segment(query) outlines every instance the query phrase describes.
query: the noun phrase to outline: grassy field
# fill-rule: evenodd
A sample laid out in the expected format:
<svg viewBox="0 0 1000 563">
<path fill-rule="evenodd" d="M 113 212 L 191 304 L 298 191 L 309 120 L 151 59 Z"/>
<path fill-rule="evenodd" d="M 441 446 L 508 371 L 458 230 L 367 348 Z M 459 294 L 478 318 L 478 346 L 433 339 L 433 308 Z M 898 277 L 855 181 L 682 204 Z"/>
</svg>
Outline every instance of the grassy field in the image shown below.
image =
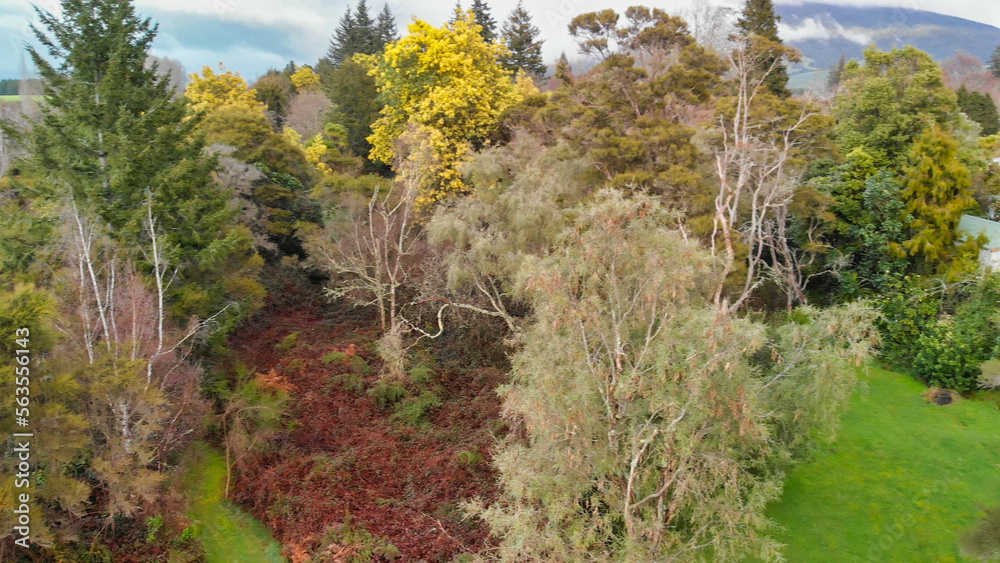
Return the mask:
<svg viewBox="0 0 1000 563">
<path fill-rule="evenodd" d="M 199 525 L 199 538 L 207 551 L 206 563 L 228 563 L 250 561 L 265 563 L 284 563 L 285 559 L 280 554 L 281 547 L 262 524 L 224 499 L 225 460 L 218 452 L 206 445 L 200 443 L 194 445 L 189 453 L 187 469 L 183 476 L 183 488 L 190 504 L 189 518 Z"/>
<path fill-rule="evenodd" d="M 16 103 L 20 102 L 21 96 L 17 95 L 0 95 L 0 102 Z M 35 101 L 40 101 L 45 97 L 40 95 L 32 96 Z"/>
<path fill-rule="evenodd" d="M 812 461 L 793 470 L 789 477 L 782 500 L 771 507 L 768 514 L 785 530 L 778 537 L 787 547 L 784 554 L 790 562 L 831 561 L 844 562 L 867 561 L 943 562 L 962 561 L 956 541 L 983 513 L 983 507 L 1000 504 L 1000 412 L 995 404 L 966 400 L 945 407 L 928 404 L 920 397 L 925 387 L 908 376 L 872 368 L 862 379 L 845 415 L 836 441 L 822 448 Z"/>
</svg>

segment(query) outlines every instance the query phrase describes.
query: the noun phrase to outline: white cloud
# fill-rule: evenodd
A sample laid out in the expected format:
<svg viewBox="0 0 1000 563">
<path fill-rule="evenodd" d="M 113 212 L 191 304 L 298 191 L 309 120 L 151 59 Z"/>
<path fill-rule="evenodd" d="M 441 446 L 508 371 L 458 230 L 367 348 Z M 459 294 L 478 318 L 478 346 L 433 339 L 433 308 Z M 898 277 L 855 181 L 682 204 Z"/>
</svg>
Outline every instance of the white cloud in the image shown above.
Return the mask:
<svg viewBox="0 0 1000 563">
<path fill-rule="evenodd" d="M 872 38 L 862 31 L 855 29 L 847 29 L 837 22 L 826 22 L 813 18 L 806 18 L 798 25 L 788 25 L 782 22 L 778 24 L 779 34 L 782 40 L 790 42 L 808 40 L 826 40 L 842 38 L 861 45 L 867 45 L 872 42 Z"/>
<path fill-rule="evenodd" d="M 165 41 L 152 49 L 152 54 L 177 60 L 182 63 L 187 74 L 200 73 L 203 66 L 207 65 L 216 70 L 219 62 L 224 63 L 227 69 L 237 71 L 250 68 L 281 68 L 288 62 L 278 55 L 270 52 L 243 47 L 235 47 L 224 50 L 215 50 L 188 48 L 172 41 Z M 255 81 L 257 73 L 241 73 L 242 77 L 249 83 Z"/>
<path fill-rule="evenodd" d="M 966 19 L 1000 27 L 1000 3 L 995 0 L 775 0 L 775 4 L 794 5 L 816 2 L 844 6 L 867 7 L 877 6 L 884 7 L 894 7 L 906 9 L 928 11 Z"/>
<path fill-rule="evenodd" d="M 329 5 L 325 6 L 317 0 L 289 0 L 278 2 L 271 0 L 136 0 L 137 11 L 144 14 L 166 14 L 191 15 L 206 18 L 216 18 L 221 21 L 243 24 L 254 27 L 280 29 L 288 32 L 288 41 L 299 48 L 306 48 L 317 42 L 326 42 L 332 30 L 326 14 L 332 10 Z"/>
<path fill-rule="evenodd" d="M 326 19 L 320 5 L 316 2 L 305 1 L 289 2 L 276 2 L 272 0 L 136 0 L 137 11 L 141 12 L 189 14 L 206 17 L 214 17 L 224 20 L 262 27 L 294 28 L 300 30 L 307 30 L 325 27 Z"/>
</svg>

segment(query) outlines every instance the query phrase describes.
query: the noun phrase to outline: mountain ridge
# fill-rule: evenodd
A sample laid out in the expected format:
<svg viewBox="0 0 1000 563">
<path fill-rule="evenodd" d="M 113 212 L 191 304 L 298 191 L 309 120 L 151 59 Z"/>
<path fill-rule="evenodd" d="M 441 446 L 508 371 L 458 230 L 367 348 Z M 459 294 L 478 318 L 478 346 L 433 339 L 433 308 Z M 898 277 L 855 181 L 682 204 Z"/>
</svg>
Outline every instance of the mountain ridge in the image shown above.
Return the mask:
<svg viewBox="0 0 1000 563">
<path fill-rule="evenodd" d="M 779 32 L 785 44 L 796 47 L 803 53 L 803 62 L 790 68 L 794 86 L 807 86 L 802 82 L 817 78 L 816 73 L 834 66 L 842 55 L 850 59 L 861 59 L 865 48 L 873 43 L 883 50 L 912 45 L 928 53 L 939 62 L 960 51 L 973 54 L 985 62 L 1000 43 L 1000 28 L 986 24 L 930 11 L 891 7 L 851 7 L 820 3 L 806 3 L 799 5 L 775 5 L 775 12 L 783 19 L 779 25 Z"/>
</svg>

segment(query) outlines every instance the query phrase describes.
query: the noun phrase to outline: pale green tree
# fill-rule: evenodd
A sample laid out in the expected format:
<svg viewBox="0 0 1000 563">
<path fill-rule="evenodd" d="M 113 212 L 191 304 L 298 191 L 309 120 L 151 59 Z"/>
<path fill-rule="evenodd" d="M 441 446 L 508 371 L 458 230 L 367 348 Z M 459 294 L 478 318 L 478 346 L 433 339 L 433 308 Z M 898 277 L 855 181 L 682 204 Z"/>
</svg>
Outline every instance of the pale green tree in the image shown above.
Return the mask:
<svg viewBox="0 0 1000 563">
<path fill-rule="evenodd" d="M 773 330 L 710 304 L 719 269 L 714 260 L 673 228 L 676 218 L 646 196 L 627 197 L 608 189 L 580 208 L 547 257 L 526 260 L 518 280 L 534 306 L 534 321 L 523 337 L 524 346 L 513 358 L 513 381 L 502 389 L 505 414 L 515 427 L 495 457 L 504 495 L 488 508 L 473 502 L 468 508 L 482 516 L 501 539 L 498 552 L 501 561 L 589 561 L 738 560 L 745 557 L 777 558 L 780 545 L 766 534 L 771 525 L 763 513 L 768 502 L 779 498 L 785 463 L 816 434 L 829 434 L 853 382 L 849 360 L 863 361 L 874 339 L 871 329 L 872 311 L 859 305 L 823 312 L 803 308 L 799 321 Z"/>
</svg>

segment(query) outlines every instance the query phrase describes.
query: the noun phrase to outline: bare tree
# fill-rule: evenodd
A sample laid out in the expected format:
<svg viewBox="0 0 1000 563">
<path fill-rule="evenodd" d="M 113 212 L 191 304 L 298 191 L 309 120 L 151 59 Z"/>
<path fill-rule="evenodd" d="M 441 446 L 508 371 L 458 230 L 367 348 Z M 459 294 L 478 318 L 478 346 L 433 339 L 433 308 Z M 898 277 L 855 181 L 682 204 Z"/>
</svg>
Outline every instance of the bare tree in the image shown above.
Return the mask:
<svg viewBox="0 0 1000 563">
<path fill-rule="evenodd" d="M 188 359 L 193 338 L 204 331 L 226 308 L 209 318 L 192 322 L 184 331 L 168 318 L 165 299 L 177 271 L 171 268 L 151 205 L 147 204 L 145 223 L 148 248 L 140 249 L 152 268 L 152 292 L 128 255 L 118 250 L 95 221 L 89 220 L 72 199 L 67 211 L 66 253 L 69 278 L 68 309 L 59 328 L 68 338 L 59 354 L 68 358 L 80 356 L 82 361 L 72 368 L 88 391 L 84 409 L 92 432 L 93 466 L 109 495 L 109 514 L 132 514 L 142 502 L 154 498 L 167 457 L 189 443 L 206 408 L 199 391 L 201 370 Z"/>
<path fill-rule="evenodd" d="M 682 10 L 680 14 L 688 23 L 697 42 L 705 48 L 720 56 L 724 56 L 732 51 L 736 46 L 732 38 L 736 30 L 735 23 L 738 13 L 735 9 L 725 6 L 715 6 L 710 4 L 705 0 L 696 0 L 691 6 Z"/>
<path fill-rule="evenodd" d="M 316 91 L 306 91 L 294 96 L 290 103 L 285 124 L 299 133 L 306 142 L 318 133 L 322 132 L 326 121 L 326 115 L 331 106 L 331 102 L 323 93 Z"/>
<path fill-rule="evenodd" d="M 183 96 L 189 79 L 182 63 L 175 59 L 150 55 L 147 59 L 146 66 L 150 67 L 154 62 L 157 66 L 157 74 L 168 78 L 170 87 L 174 92 L 174 98 Z"/>
<path fill-rule="evenodd" d="M 404 166 L 400 170 L 397 181 L 386 189 L 378 183 L 362 212 L 353 212 L 347 207 L 341 209 L 341 214 L 333 219 L 319 235 L 311 238 L 307 246 L 310 254 L 319 257 L 321 266 L 342 278 L 324 291 L 327 296 L 333 298 L 347 297 L 356 305 L 376 307 L 379 313 L 380 329 L 387 331 L 399 324 L 402 303 L 401 290 L 411 278 L 416 267 L 413 255 L 417 241 L 413 205 L 423 172 L 419 167 Z"/>
<path fill-rule="evenodd" d="M 734 271 L 737 258 L 737 244 L 742 243 L 747 248 L 746 277 L 740 292 L 732 297 L 730 305 L 734 310 L 740 308 L 769 274 L 796 300 L 805 301 L 804 285 L 807 280 L 802 274 L 802 255 L 789 246 L 787 232 L 788 210 L 799 183 L 799 172 L 793 158 L 808 139 L 808 129 L 817 113 L 809 103 L 799 104 L 798 115 L 767 115 L 762 98 L 768 96 L 765 79 L 777 69 L 780 58 L 775 58 L 768 68 L 761 68 L 762 62 L 768 58 L 769 49 L 759 48 L 752 41 L 732 51 L 728 58 L 736 88 L 731 108 L 718 117 L 719 144 L 715 152 L 716 170 L 720 184 L 715 203 L 715 216 L 712 243 L 713 255 L 719 252 L 718 246 L 721 242 L 723 255 L 723 275 L 715 293 L 715 304 L 721 304 L 726 280 Z"/>
<path fill-rule="evenodd" d="M 980 92 L 991 96 L 995 103 L 1000 105 L 1000 79 L 992 74 L 978 57 L 967 53 L 957 52 L 953 56 L 942 61 L 941 66 L 946 84 L 950 88 L 956 90 L 965 85 L 969 90 Z"/>
</svg>

